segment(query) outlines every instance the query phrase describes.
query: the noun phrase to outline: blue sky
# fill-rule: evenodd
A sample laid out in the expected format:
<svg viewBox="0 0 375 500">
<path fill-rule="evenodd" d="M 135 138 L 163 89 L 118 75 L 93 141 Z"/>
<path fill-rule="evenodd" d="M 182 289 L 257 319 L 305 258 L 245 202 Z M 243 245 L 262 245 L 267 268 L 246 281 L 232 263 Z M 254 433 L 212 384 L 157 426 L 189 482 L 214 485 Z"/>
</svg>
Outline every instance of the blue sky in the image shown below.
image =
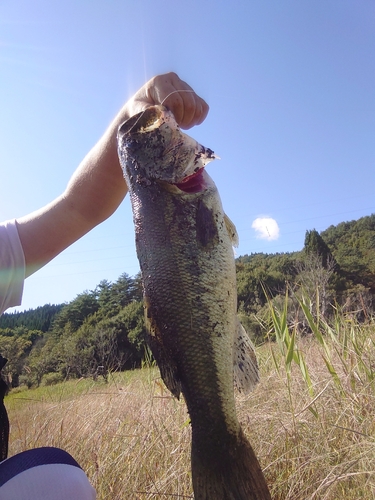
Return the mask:
<svg viewBox="0 0 375 500">
<path fill-rule="evenodd" d="M 119 108 L 143 83 L 156 74 L 174 70 L 210 104 L 210 112 L 204 124 L 189 131 L 191 135 L 222 157 L 207 167 L 218 186 L 225 210 L 237 227 L 240 243 L 235 254 L 288 252 L 302 249 L 306 230 L 315 228 L 320 231 L 344 221 L 356 219 L 375 212 L 375 3 L 371 0 L 256 0 L 231 1 L 113 0 L 101 1 L 1 0 L 0 5 L 0 170 L 0 219 L 4 220 L 24 215 L 44 205 L 60 194 L 80 161 L 99 138 Z M 67 302 L 83 291 L 93 289 L 103 278 L 114 282 L 124 271 L 133 277 L 138 271 L 130 204 L 127 198 L 114 215 L 26 281 L 22 310 L 49 303 Z"/>
</svg>

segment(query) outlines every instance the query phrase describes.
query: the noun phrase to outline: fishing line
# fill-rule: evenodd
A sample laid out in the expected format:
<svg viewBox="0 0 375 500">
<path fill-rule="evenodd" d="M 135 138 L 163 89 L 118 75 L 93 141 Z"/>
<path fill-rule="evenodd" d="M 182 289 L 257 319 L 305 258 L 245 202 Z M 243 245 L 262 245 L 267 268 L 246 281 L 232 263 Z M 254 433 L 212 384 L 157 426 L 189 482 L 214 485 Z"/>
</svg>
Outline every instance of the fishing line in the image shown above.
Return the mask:
<svg viewBox="0 0 375 500">
<path fill-rule="evenodd" d="M 195 93 L 195 91 L 194 90 L 190 90 L 184 89 L 186 90 L 177 90 L 173 91 L 166 96 L 161 103 L 162 106 L 164 103 L 172 94 L 177 93 L 184 92 L 191 93 Z"/>
</svg>

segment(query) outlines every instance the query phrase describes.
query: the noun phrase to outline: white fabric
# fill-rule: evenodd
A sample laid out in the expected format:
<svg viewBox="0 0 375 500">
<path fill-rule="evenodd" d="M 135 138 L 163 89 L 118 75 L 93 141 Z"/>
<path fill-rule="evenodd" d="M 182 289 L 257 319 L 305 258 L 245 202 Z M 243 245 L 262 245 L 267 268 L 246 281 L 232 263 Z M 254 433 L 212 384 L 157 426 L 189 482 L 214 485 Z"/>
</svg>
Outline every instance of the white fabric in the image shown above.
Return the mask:
<svg viewBox="0 0 375 500">
<path fill-rule="evenodd" d="M 8 308 L 21 304 L 25 274 L 25 259 L 21 243 L 19 237 L 16 222 L 12 220 L 0 224 L 0 315 Z"/>
<path fill-rule="evenodd" d="M 0 500 L 96 500 L 96 492 L 89 482 L 83 470 L 75 466 L 64 464 L 48 464 L 30 468 L 18 474 L 5 483 L 0 489 Z"/>
</svg>

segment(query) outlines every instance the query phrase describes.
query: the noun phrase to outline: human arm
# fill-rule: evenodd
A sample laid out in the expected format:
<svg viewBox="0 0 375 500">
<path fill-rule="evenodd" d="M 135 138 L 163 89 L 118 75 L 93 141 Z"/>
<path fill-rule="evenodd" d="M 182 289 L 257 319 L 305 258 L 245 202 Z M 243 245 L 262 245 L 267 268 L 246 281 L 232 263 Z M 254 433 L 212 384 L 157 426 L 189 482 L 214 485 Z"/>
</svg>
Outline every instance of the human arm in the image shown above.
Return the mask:
<svg viewBox="0 0 375 500">
<path fill-rule="evenodd" d="M 163 104 L 171 110 L 180 126 L 186 129 L 203 122 L 208 112 L 208 105 L 184 82 L 174 73 L 168 73 L 151 79 L 125 104 L 109 126 L 104 134 L 83 160 L 71 178 L 65 191 L 51 203 L 28 215 L 17 219 L 18 231 L 25 257 L 27 277 L 51 260 L 62 251 L 108 217 L 114 213 L 128 191 L 118 159 L 117 150 L 117 130 L 119 125 L 135 114 L 155 104 Z"/>
</svg>

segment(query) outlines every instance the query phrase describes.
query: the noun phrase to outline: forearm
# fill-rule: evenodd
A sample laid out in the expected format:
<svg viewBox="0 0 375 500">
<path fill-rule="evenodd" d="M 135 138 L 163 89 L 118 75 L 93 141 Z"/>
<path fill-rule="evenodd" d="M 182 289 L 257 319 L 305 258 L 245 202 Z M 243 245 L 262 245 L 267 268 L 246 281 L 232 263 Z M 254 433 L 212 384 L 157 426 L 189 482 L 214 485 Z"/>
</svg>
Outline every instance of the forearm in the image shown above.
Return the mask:
<svg viewBox="0 0 375 500">
<path fill-rule="evenodd" d="M 117 121 L 114 121 L 100 140 L 86 156 L 70 180 L 66 189 L 62 195 L 44 207 L 24 217 L 17 219 L 18 230 L 25 256 L 27 276 L 36 271 L 81 237 L 110 216 L 118 207 L 127 192 L 127 188 L 117 156 Z"/>
<path fill-rule="evenodd" d="M 65 199 L 69 201 L 71 209 L 79 215 L 84 225 L 87 225 L 87 230 L 89 230 L 109 217 L 119 206 L 127 192 L 127 188 L 119 161 L 117 151 L 117 137 L 118 119 L 110 126 L 102 138 L 86 156 L 70 180 L 66 189 L 63 195 Z"/>
</svg>

